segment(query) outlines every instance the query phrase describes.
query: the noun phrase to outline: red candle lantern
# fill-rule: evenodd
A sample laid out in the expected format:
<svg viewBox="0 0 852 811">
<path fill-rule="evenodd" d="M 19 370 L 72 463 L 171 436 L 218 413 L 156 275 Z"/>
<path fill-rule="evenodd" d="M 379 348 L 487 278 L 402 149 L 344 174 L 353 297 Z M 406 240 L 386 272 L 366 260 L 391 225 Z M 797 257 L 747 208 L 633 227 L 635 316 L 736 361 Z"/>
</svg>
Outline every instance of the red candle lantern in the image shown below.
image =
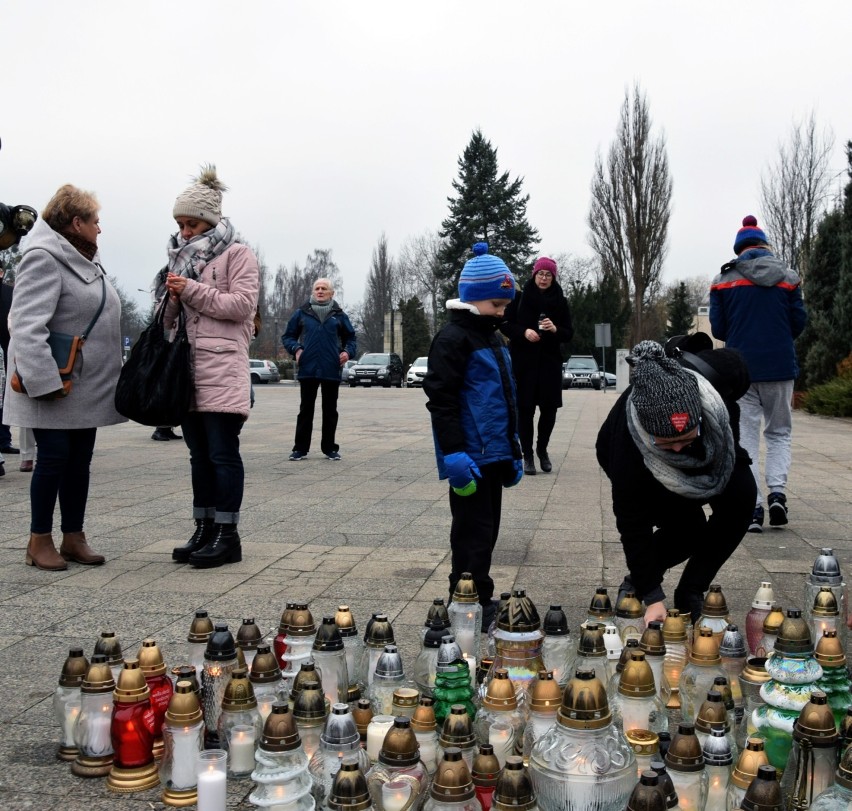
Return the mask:
<svg viewBox="0 0 852 811">
<path fill-rule="evenodd" d="M 144 639 L 138 655 L 139 665 L 150 692 L 150 702 L 154 717 L 154 741 L 152 750 L 155 760 L 160 760 L 163 755 L 164 747 L 162 729 L 166 712 L 174 690 L 172 682 L 166 673 L 166 666 L 159 648 L 153 639 Z"/>
</svg>

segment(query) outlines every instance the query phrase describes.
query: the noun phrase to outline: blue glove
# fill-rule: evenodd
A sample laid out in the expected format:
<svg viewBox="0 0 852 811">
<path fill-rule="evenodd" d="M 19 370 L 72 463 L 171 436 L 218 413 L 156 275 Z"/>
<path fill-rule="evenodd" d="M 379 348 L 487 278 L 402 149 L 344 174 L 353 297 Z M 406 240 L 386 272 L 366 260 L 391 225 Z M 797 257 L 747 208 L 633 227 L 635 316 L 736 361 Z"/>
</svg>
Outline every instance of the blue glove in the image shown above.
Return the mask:
<svg viewBox="0 0 852 811">
<path fill-rule="evenodd" d="M 444 456 L 444 464 L 450 485 L 459 496 L 469 496 L 476 492 L 477 487 L 475 477 L 481 478 L 481 473 L 477 465 L 466 452 L 457 452 Z"/>
<path fill-rule="evenodd" d="M 504 483 L 504 487 L 508 488 L 517 485 L 523 477 L 523 460 L 519 459 L 512 462 L 512 473 L 506 476 Z"/>
</svg>

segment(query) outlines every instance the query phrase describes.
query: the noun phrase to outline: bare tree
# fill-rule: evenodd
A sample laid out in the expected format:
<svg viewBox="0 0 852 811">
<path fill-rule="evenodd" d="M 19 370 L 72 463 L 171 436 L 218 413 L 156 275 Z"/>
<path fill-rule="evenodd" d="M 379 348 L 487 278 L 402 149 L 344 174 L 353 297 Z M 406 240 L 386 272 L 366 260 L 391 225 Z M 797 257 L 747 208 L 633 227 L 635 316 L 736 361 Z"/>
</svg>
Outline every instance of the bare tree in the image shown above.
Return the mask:
<svg viewBox="0 0 852 811">
<path fill-rule="evenodd" d="M 403 289 L 404 284 L 399 284 L 398 297 L 407 300 L 414 296 L 419 297 L 429 315 L 430 329 L 434 332 L 438 319 L 438 310 L 443 282 L 441 275 L 442 268 L 439 252 L 442 244 L 436 233 L 431 231 L 425 231 L 420 234 L 408 238 L 401 247 L 397 261 L 397 275 L 402 283 L 415 285 L 410 289 Z"/>
<path fill-rule="evenodd" d="M 813 111 L 806 121 L 793 124 L 788 143 L 780 143 L 776 161 L 763 172 L 761 178 L 761 200 L 768 237 L 777 255 L 805 275 L 809 256 L 819 220 L 826 209 L 833 177 L 829 165 L 834 145 L 834 136 L 829 127 L 819 134 Z"/>
<path fill-rule="evenodd" d="M 596 160 L 591 190 L 592 199 L 588 222 L 591 230 L 590 243 L 600 259 L 604 274 L 612 274 L 619 280 L 625 299 L 631 301 L 631 339 L 636 342 L 647 336 L 643 320 L 646 306 L 658 295 L 662 268 L 667 249 L 667 235 L 671 209 L 672 181 L 670 177 L 664 136 L 653 137 L 646 95 L 635 85 L 632 92 L 626 91 L 616 135 L 605 164 L 600 154 Z"/>
</svg>

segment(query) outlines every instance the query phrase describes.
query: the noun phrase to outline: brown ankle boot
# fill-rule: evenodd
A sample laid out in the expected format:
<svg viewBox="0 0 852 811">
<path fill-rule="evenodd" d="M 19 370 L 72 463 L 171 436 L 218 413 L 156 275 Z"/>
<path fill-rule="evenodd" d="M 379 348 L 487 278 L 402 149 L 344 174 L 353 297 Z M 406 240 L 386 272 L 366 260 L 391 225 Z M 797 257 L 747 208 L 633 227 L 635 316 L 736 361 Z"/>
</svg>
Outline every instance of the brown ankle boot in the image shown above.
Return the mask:
<svg viewBox="0 0 852 811">
<path fill-rule="evenodd" d="M 104 563 L 106 559 L 102 555 L 95 553 L 87 543 L 84 531 L 63 533 L 63 540 L 59 551 L 62 557 L 66 560 L 72 560 L 85 565 L 100 565 Z"/>
<path fill-rule="evenodd" d="M 25 561 L 27 565 L 35 566 L 40 569 L 51 571 L 57 571 L 68 569 L 65 561 L 56 550 L 50 533 L 41 534 L 31 533 L 26 553 Z"/>
</svg>

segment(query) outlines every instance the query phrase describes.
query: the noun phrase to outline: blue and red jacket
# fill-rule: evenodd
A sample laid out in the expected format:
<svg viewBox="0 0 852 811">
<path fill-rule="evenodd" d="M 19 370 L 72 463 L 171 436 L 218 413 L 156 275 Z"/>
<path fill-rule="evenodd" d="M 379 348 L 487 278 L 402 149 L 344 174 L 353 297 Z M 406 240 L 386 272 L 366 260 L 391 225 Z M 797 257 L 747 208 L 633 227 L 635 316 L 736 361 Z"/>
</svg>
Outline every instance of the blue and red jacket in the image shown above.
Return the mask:
<svg viewBox="0 0 852 811">
<path fill-rule="evenodd" d="M 743 253 L 735 260 L 723 266 L 711 284 L 709 317 L 714 338 L 725 341 L 727 347 L 739 350 L 746 360 L 752 383 L 795 379 L 800 374 L 793 340 L 803 331 L 807 320 L 802 298 L 800 277 L 782 261 L 764 249 L 753 249 Z"/>
</svg>

